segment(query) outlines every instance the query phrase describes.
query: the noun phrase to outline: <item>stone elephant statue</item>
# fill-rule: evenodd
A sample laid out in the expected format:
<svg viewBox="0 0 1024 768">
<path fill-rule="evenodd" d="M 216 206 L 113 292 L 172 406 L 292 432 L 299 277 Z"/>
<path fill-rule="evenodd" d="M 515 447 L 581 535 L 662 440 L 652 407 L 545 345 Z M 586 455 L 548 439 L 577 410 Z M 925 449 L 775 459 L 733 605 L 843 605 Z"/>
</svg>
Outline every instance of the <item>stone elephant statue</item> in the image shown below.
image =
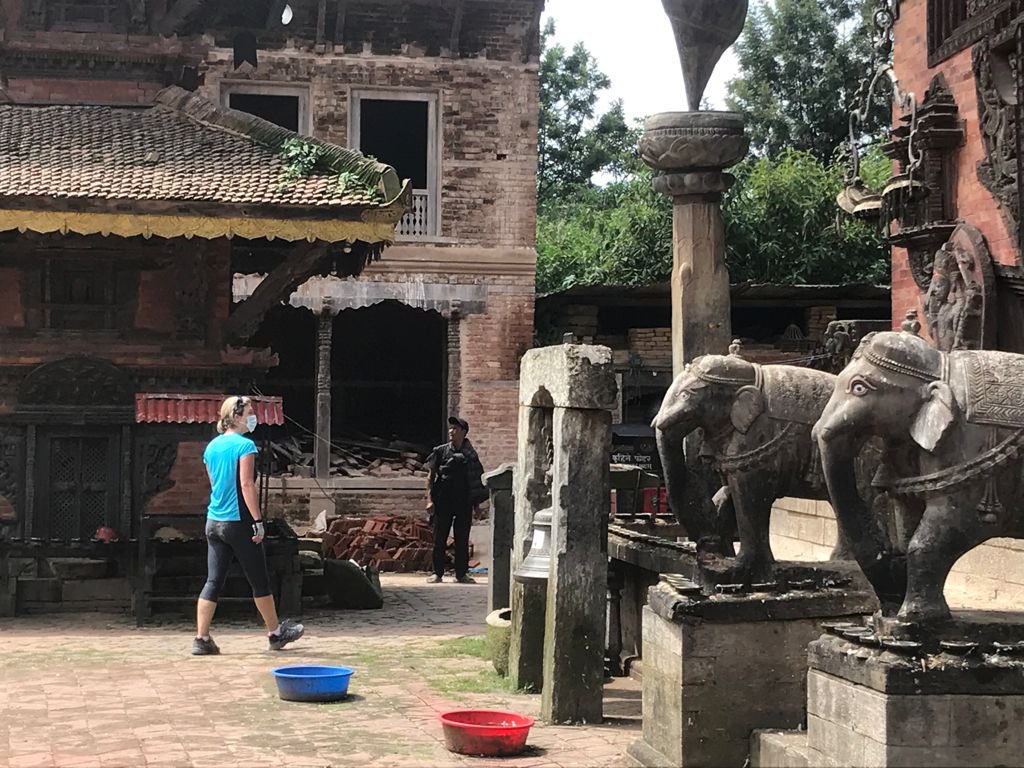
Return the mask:
<svg viewBox="0 0 1024 768">
<path fill-rule="evenodd" d="M 682 451 L 683 441 L 697 429 L 703 429 L 702 455 L 713 464 L 732 504 L 741 551 L 735 562 L 734 578 L 744 583 L 773 580 L 774 559 L 769 541 L 770 512 L 777 498 L 788 496 L 823 500 L 829 498 L 810 431 L 831 395 L 836 377 L 826 372 L 786 365 L 756 365 L 734 352 L 727 356 L 709 355 L 697 358 L 671 385 L 653 422 L 671 507 L 700 552 L 731 556 L 733 541 L 726 524 L 709 516 L 690 486 L 693 474 Z M 857 464 L 865 501 L 864 528 L 874 528 L 877 518 L 872 515 L 878 494 L 871 489 L 871 478 L 877 469 L 878 453 L 871 458 L 869 449 Z M 853 559 L 847 543 L 841 536 L 833 553 L 833 559 Z M 885 538 L 881 529 L 875 535 Z M 698 487 L 696 494 L 707 493 Z"/>
<path fill-rule="evenodd" d="M 949 571 L 960 556 L 992 536 L 1024 537 L 1024 489 L 1019 451 L 1024 444 L 1024 355 L 990 351 L 938 351 L 916 333 L 920 326 L 911 317 L 901 331 L 880 332 L 865 337 L 836 381 L 835 389 L 814 429 L 833 506 L 859 563 L 879 597 L 897 595 L 898 619 L 919 624 L 945 620 L 951 615 L 942 591 Z M 885 460 L 875 484 L 888 490 L 905 510 L 909 539 L 905 555 L 885 549 L 859 529 L 864 514 L 856 495 L 850 458 L 872 436 L 885 440 Z"/>
</svg>

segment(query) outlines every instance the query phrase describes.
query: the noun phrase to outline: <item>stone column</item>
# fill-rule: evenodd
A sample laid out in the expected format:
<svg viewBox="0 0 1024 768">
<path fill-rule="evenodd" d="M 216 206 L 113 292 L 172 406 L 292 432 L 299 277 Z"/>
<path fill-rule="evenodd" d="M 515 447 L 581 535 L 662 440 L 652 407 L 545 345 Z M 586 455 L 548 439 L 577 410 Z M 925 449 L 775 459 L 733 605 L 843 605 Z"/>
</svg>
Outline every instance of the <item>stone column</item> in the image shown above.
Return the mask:
<svg viewBox="0 0 1024 768">
<path fill-rule="evenodd" d="M 609 459 L 611 411 L 616 403 L 617 389 L 611 363 L 611 351 L 605 347 L 565 344 L 528 351 L 521 362 L 520 395 L 520 462 L 516 477 L 516 546 L 525 549 L 528 522 L 537 511 L 551 507 L 552 515 L 543 635 L 543 674 L 541 718 L 554 723 L 600 722 L 602 716 L 607 580 L 607 526 L 610 503 Z M 533 582 L 513 589 L 513 650 L 518 636 L 535 639 L 537 616 L 523 600 L 537 585 Z"/>
<path fill-rule="evenodd" d="M 673 375 L 678 375 L 686 363 L 703 354 L 726 354 L 731 340 L 729 279 L 725 259 L 725 241 L 721 210 L 721 196 L 734 183 L 734 176 L 723 171 L 743 158 L 749 146 L 741 115 L 725 112 L 673 112 L 654 115 L 647 122 L 640 146 L 641 156 L 647 164 L 659 172 L 654 181 L 654 190 L 673 197 L 672 333 Z"/>
<path fill-rule="evenodd" d="M 553 516 L 551 547 L 552 562 L 548 581 L 544 652 L 544 684 L 542 692 L 541 715 L 547 721 L 557 723 L 593 723 L 602 721 L 607 591 L 607 528 L 610 509 L 609 459 L 611 448 L 611 410 L 574 408 L 554 408 Z M 614 388 L 609 356 L 608 375 Z"/>
<path fill-rule="evenodd" d="M 330 464 L 331 414 L 331 357 L 333 338 L 333 327 L 334 315 L 326 307 L 319 317 L 317 337 L 316 416 L 314 450 L 314 464 L 315 478 L 324 479 L 329 478 Z"/>
</svg>

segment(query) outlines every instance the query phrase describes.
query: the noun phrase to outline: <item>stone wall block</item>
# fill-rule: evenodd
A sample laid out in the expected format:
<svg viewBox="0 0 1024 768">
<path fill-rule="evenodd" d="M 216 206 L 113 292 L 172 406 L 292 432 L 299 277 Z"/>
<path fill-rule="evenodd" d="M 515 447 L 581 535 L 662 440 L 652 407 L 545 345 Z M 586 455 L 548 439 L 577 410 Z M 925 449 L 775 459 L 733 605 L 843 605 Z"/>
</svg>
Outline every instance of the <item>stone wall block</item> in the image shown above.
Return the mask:
<svg viewBox="0 0 1024 768">
<path fill-rule="evenodd" d="M 615 408 L 617 390 L 613 371 L 611 350 L 606 347 L 587 345 L 559 345 L 530 350 L 522 357 L 520 379 L 520 404 L 526 406 L 605 410 L 610 411 Z"/>
</svg>

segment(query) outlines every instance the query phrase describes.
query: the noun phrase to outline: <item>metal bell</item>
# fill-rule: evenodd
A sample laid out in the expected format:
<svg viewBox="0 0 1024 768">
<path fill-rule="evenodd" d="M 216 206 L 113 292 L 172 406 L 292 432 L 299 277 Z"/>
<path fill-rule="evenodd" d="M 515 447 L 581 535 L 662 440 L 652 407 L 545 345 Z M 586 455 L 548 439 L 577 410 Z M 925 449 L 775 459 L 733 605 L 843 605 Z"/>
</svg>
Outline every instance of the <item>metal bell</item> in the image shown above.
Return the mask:
<svg viewBox="0 0 1024 768">
<path fill-rule="evenodd" d="M 514 579 L 521 583 L 531 583 L 546 582 L 549 577 L 551 558 L 551 534 L 553 518 L 553 511 L 550 507 L 539 511 L 535 514 L 532 523 L 532 537 L 530 549 L 526 557 L 513 574 Z"/>
</svg>

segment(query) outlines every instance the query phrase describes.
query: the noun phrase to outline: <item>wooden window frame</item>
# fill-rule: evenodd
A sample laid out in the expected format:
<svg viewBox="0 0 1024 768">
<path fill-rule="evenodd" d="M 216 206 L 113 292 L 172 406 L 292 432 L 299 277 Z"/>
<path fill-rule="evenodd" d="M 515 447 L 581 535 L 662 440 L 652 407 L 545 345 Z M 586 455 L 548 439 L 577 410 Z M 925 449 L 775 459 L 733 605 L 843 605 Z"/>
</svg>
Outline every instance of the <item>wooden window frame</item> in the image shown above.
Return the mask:
<svg viewBox="0 0 1024 768">
<path fill-rule="evenodd" d="M 223 107 L 230 108 L 230 95 L 235 94 L 298 97 L 298 134 L 310 137 L 313 133 L 312 116 L 310 106 L 310 87 L 299 85 L 284 85 L 277 83 L 271 83 L 245 80 L 239 81 L 227 80 L 221 82 L 219 89 L 220 93 L 220 101 Z"/>
<path fill-rule="evenodd" d="M 398 234 L 397 239 L 401 241 L 422 241 L 435 242 L 442 239 L 441 193 L 442 183 L 442 143 L 443 133 L 440 122 L 441 104 L 439 93 L 431 91 L 419 91 L 379 88 L 352 88 L 349 94 L 349 106 L 348 146 L 359 150 L 361 142 L 361 104 L 362 100 L 409 101 L 425 102 L 428 106 L 427 165 L 427 192 L 429 196 L 428 221 L 427 233 L 423 235 L 412 235 Z"/>
</svg>

